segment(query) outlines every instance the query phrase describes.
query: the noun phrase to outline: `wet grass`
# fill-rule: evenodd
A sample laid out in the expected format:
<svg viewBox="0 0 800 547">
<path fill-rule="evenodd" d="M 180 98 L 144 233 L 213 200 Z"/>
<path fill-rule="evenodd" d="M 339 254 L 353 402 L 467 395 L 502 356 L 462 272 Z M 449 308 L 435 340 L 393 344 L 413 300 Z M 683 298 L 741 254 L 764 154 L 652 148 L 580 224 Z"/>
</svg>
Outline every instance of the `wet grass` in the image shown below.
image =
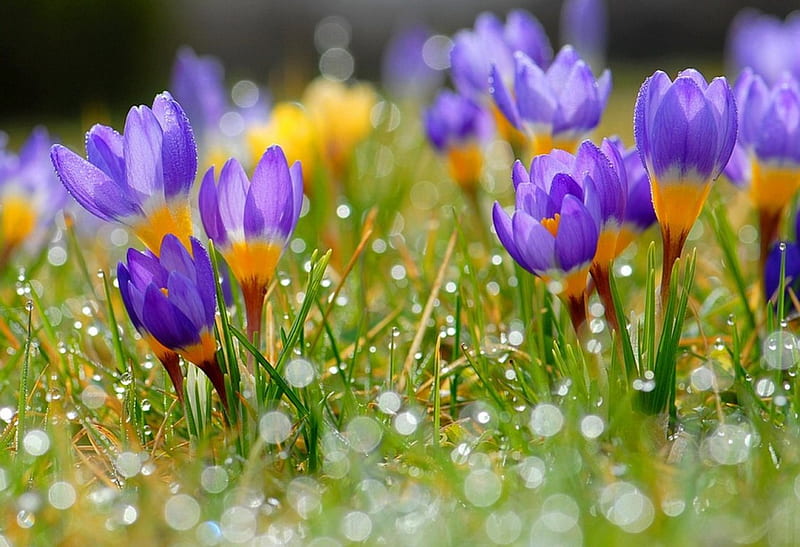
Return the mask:
<svg viewBox="0 0 800 547">
<path fill-rule="evenodd" d="M 792 544 L 798 540 L 800 482 L 798 354 L 793 324 L 767 311 L 757 270 L 758 243 L 746 197 L 720 179 L 691 237 L 666 310 L 656 294 L 660 253 L 658 231 L 647 231 L 614 265 L 614 291 L 627 332 L 611 337 L 598 299 L 591 299 L 588 334 L 579 341 L 560 302 L 512 261 L 485 223 L 493 200 L 511 205 L 508 147 L 495 142 L 479 195 L 480 217 L 422 140 L 416 110 L 404 106 L 399 125 L 378 117 L 374 134 L 359 146 L 345 181 L 334 187 L 320 177 L 270 290 L 260 351 L 243 336 L 243 308 L 236 303 L 218 319 L 219 356 L 228 374 L 230 409 L 226 415 L 204 377 L 188 366 L 186 405 L 180 404 L 164 371 L 128 322 L 112 277 L 93 273 L 112 271 L 132 238 L 82 217 L 55 227 L 52 240 L 36 257 L 19 253 L 0 284 L 0 546 L 97 543 L 196 544 L 390 544 L 607 545 L 656 540 L 663 544 Z M 624 94 L 612 103 L 606 127 L 629 127 L 631 105 Z"/>
</svg>

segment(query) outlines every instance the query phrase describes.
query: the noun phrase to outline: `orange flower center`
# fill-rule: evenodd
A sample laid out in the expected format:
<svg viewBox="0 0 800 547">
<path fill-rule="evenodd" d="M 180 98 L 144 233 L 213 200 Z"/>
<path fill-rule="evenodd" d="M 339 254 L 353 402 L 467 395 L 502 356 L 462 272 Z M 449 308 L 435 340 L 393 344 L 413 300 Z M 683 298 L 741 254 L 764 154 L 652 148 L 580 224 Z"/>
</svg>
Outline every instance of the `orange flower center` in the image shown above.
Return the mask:
<svg viewBox="0 0 800 547">
<path fill-rule="evenodd" d="M 557 235 L 560 222 L 560 213 L 556 213 L 553 218 L 546 218 L 541 220 L 540 224 L 551 233 L 554 237 Z"/>
</svg>

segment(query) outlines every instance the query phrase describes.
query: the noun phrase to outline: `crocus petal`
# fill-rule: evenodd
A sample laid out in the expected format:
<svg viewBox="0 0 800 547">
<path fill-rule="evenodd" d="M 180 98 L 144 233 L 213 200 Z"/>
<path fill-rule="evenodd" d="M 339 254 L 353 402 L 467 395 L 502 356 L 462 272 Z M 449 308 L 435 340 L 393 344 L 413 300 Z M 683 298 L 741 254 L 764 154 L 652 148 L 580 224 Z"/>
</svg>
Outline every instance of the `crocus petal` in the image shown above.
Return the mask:
<svg viewBox="0 0 800 547">
<path fill-rule="evenodd" d="M 123 150 L 127 185 L 139 194 L 139 198 L 143 201 L 152 196 L 163 194 L 162 145 L 162 132 L 161 127 L 153 112 L 148 108 L 143 106 L 131 108 L 126 119 L 123 140 Z"/>
<path fill-rule="evenodd" d="M 536 220 L 524 213 L 517 211 L 512 218 L 512 228 L 517 248 L 522 259 L 520 263 L 533 273 L 543 275 L 556 267 L 554 249 L 557 241 L 550 232 Z"/>
<path fill-rule="evenodd" d="M 162 267 L 168 272 L 177 272 L 189 278 L 192 283 L 197 283 L 197 278 L 195 262 L 189 252 L 184 246 L 182 242 L 173 234 L 166 234 L 163 239 L 160 247 L 159 260 Z M 163 287 L 166 285 L 159 285 Z"/>
<path fill-rule="evenodd" d="M 215 320 L 216 308 L 216 287 L 213 266 L 208 252 L 198 240 L 192 237 L 190 240 L 195 267 L 197 288 L 202 299 L 205 312 L 205 325 L 210 328 L 213 324 Z M 226 276 L 221 272 L 223 280 Z"/>
<path fill-rule="evenodd" d="M 105 173 L 118 184 L 125 184 L 125 166 L 123 156 L 123 138 L 118 132 L 107 126 L 96 124 L 87 132 L 85 146 L 88 160 Z"/>
<path fill-rule="evenodd" d="M 246 198 L 250 184 L 242 166 L 235 158 L 231 158 L 224 165 L 221 171 L 217 191 L 220 216 L 229 238 L 236 237 L 243 237 L 243 227 L 245 204 Z"/>
<path fill-rule="evenodd" d="M 573 196 L 565 196 L 561 211 L 561 217 L 555 241 L 555 251 L 558 262 L 562 270 L 567 272 L 592 260 L 596 251 L 599 232 L 597 225 L 581 202 Z"/>
<path fill-rule="evenodd" d="M 655 114 L 664 96 L 671 84 L 669 77 L 662 71 L 656 71 L 653 75 L 646 79 L 639 91 L 635 105 L 634 114 L 634 134 L 636 146 L 642 158 L 642 162 L 647 165 L 651 160 L 651 151 L 650 134 Z"/>
<path fill-rule="evenodd" d="M 710 83 L 705 91 L 706 100 L 714 111 L 717 122 L 717 139 L 718 145 L 714 155 L 715 163 L 711 178 L 716 179 L 727 164 L 737 140 L 737 131 L 738 125 L 736 104 L 734 96 L 725 78 L 716 78 Z"/>
<path fill-rule="evenodd" d="M 219 206 L 213 165 L 207 171 L 202 180 L 198 198 L 198 202 L 201 219 L 203 226 L 208 237 L 212 239 L 217 245 L 225 245 L 227 242 L 226 230 L 219 212 Z"/>
<path fill-rule="evenodd" d="M 758 142 L 755 149 L 757 156 L 763 160 L 783 160 L 787 159 L 794 163 L 800 162 L 797 152 L 800 146 L 793 137 L 797 136 L 800 125 L 800 96 L 793 90 L 787 86 L 778 88 L 773 95 L 771 103 L 763 117 Z"/>
<path fill-rule="evenodd" d="M 159 342 L 166 347 L 174 350 L 191 346 L 200 342 L 200 336 L 194 324 L 182 311 L 172 304 L 159 288 L 154 285 L 149 285 L 145 291 L 144 306 L 147 312 L 141 319 L 147 331 Z"/>
<path fill-rule="evenodd" d="M 577 61 L 573 66 L 562 87 L 554 88 L 559 90 L 558 103 L 558 108 L 553 117 L 553 133 L 557 134 L 570 131 L 585 132 L 596 126 L 599 122 L 601 114 L 601 106 L 597 98 L 597 92 L 596 83 L 589 67 L 582 61 Z"/>
<path fill-rule="evenodd" d="M 189 319 L 196 330 L 200 331 L 203 327 L 207 325 L 205 311 L 201 297 L 197 287 L 194 282 L 185 276 L 178 272 L 171 272 L 168 279 L 167 288 L 168 292 L 167 296 L 171 303 L 179 309 Z"/>
<path fill-rule="evenodd" d="M 546 33 L 538 19 L 525 10 L 514 9 L 507 16 L 504 31 L 504 37 L 511 51 L 522 51 L 540 67 L 546 68 L 552 59 L 553 51 Z"/>
<path fill-rule="evenodd" d="M 59 178 L 68 191 L 82 207 L 99 218 L 109 221 L 118 220 L 134 214 L 141 214 L 141 210 L 120 188 L 108 175 L 101 170 L 68 149 L 60 145 L 54 145 L 51 150 L 51 160 Z"/>
<path fill-rule="evenodd" d="M 698 176 L 706 180 L 712 174 L 717 146 L 717 123 L 713 112 L 702 91 L 693 80 L 686 78 L 678 78 L 663 97 L 650 132 L 652 151 L 652 164 L 657 178 L 675 176 L 674 171 L 677 170 L 679 176 Z"/>
<path fill-rule="evenodd" d="M 512 182 L 516 190 L 521 183 L 526 182 L 530 182 L 530 176 L 524 165 L 521 161 L 517 159 L 514 163 L 512 167 Z"/>
<path fill-rule="evenodd" d="M 780 247 L 780 244 L 775 244 L 770 251 L 765 262 L 764 269 L 764 286 L 767 299 L 775 297 L 779 287 L 780 281 L 780 272 L 782 259 Z M 800 279 L 800 248 L 797 244 L 789 242 L 783 242 L 785 249 L 785 264 L 784 275 L 786 288 L 792 286 L 794 281 Z"/>
<path fill-rule="evenodd" d="M 548 78 L 543 71 L 519 51 L 516 55 L 517 66 L 515 83 L 516 99 L 517 108 L 521 119 L 536 126 L 551 125 L 555 111 L 558 106 L 557 99 L 548 83 Z"/>
<path fill-rule="evenodd" d="M 127 311 L 132 323 L 136 329 L 140 331 L 143 327 L 137 311 L 133 306 L 130 295 L 130 287 L 129 287 L 131 280 L 128 270 L 122 262 L 119 262 L 117 268 L 117 274 L 118 284 L 123 303 Z"/>
<path fill-rule="evenodd" d="M 153 104 L 153 112 L 163 130 L 163 139 L 161 151 L 162 159 L 165 197 L 169 198 L 181 194 L 188 194 L 197 172 L 197 149 L 191 126 L 187 117 L 180 105 L 176 102 L 168 92 L 163 92 L 156 97 Z"/>
<path fill-rule="evenodd" d="M 515 261 L 523 266 L 524 262 L 521 256 L 515 242 L 511 219 L 503 209 L 496 201 L 493 206 L 492 213 L 493 222 L 496 232 L 501 243 L 506 249 Z"/>
<path fill-rule="evenodd" d="M 290 175 L 292 182 L 293 214 L 293 225 L 299 219 L 302 208 L 304 183 L 301 161 L 295 161 L 290 169 Z"/>
<path fill-rule="evenodd" d="M 128 271 L 131 281 L 138 287 L 143 288 L 152 283 L 160 287 L 166 287 L 168 273 L 162 265 L 157 257 L 148 251 L 142 252 L 129 247 L 127 254 L 127 259 Z"/>
<path fill-rule="evenodd" d="M 521 128 L 521 124 L 520 115 L 516 103 L 512 98 L 497 68 L 493 66 L 491 69 L 489 81 L 489 90 L 499 110 L 509 121 L 515 128 Z"/>
<path fill-rule="evenodd" d="M 293 186 L 285 155 L 279 146 L 271 146 L 264 154 L 255 169 L 250 188 L 246 201 L 244 215 L 244 226 L 247 237 L 260 238 L 265 236 L 270 237 L 276 235 L 286 239 L 293 228 L 291 224 L 294 202 L 292 194 Z"/>
</svg>

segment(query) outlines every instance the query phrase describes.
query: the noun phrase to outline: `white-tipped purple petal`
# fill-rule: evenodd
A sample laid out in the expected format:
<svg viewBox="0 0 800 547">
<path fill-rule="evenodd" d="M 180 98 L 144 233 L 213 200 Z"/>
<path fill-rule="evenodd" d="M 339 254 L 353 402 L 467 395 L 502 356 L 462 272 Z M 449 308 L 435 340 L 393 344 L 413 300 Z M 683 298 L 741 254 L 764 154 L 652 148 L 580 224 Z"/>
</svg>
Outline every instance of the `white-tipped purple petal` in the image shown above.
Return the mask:
<svg viewBox="0 0 800 547">
<path fill-rule="evenodd" d="M 197 149 L 191 126 L 187 117 L 180 105 L 176 102 L 168 92 L 164 92 L 156 96 L 153 105 L 153 112 L 163 130 L 163 139 L 161 152 L 163 169 L 164 185 L 164 193 L 167 198 L 182 194 L 188 194 L 197 173 Z"/>
</svg>

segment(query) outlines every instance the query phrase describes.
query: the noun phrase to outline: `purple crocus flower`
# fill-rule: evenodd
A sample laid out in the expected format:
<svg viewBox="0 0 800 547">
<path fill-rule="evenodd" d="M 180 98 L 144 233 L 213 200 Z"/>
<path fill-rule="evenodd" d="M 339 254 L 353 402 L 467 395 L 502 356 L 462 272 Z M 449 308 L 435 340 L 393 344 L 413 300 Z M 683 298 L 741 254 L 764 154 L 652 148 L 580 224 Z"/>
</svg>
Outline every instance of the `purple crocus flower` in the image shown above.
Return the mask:
<svg viewBox="0 0 800 547">
<path fill-rule="evenodd" d="M 622 160 L 622 169 L 627 180 L 627 197 L 624 218 L 618 234 L 616 253 L 618 255 L 641 233 L 646 230 L 656 222 L 655 212 L 653 206 L 649 177 L 636 147 L 625 148 L 623 141 L 616 136 L 607 141 L 616 148 Z"/>
<path fill-rule="evenodd" d="M 770 85 L 781 79 L 786 72 L 793 74 L 796 78 L 800 78 L 800 16 L 800 11 L 793 12 L 783 21 L 772 15 L 765 14 L 753 9 L 744 9 L 735 18 L 730 27 L 727 48 L 728 61 L 733 73 L 738 73 L 748 67 L 758 74 Z"/>
<path fill-rule="evenodd" d="M 725 78 L 716 78 L 709 84 L 700 72 L 688 68 L 680 73 L 673 83 L 663 71 L 657 71 L 645 81 L 639 92 L 635 108 L 634 128 L 636 144 L 650 178 L 655 212 L 661 226 L 664 248 L 662 295 L 665 299 L 673 264 L 680 255 L 687 236 L 697 218 L 710 190 L 712 180 L 717 178 L 729 160 L 736 140 L 737 130 L 737 115 L 733 94 Z"/>
<path fill-rule="evenodd" d="M 800 186 L 800 83 L 788 73 L 770 88 L 761 77 L 748 68 L 741 73 L 734 87 L 737 107 L 739 128 L 737 144 L 725 172 L 736 184 L 749 186 L 751 199 L 759 213 L 761 232 L 761 252 L 762 264 L 770 247 L 777 237 L 781 217 Z"/>
<path fill-rule="evenodd" d="M 552 48 L 541 24 L 534 16 L 522 10 L 513 10 L 508 14 L 505 26 L 493 13 L 485 12 L 477 17 L 473 30 L 462 30 L 455 35 L 453 48 L 451 52 L 451 72 L 453 83 L 458 91 L 477 100 L 487 97 L 490 89 L 489 78 L 492 66 L 495 65 L 505 81 L 513 80 L 514 68 L 513 55 L 515 51 L 521 51 L 530 57 L 538 66 L 547 67 L 552 57 Z"/>
<path fill-rule="evenodd" d="M 50 138 L 46 129 L 38 126 L 32 133 L 20 150 L 19 155 L 0 147 L 0 241 L 2 245 L 0 252 L 0 270 L 6 264 L 12 252 L 24 244 L 34 247 L 40 247 L 46 227 L 51 226 L 56 215 L 65 205 L 67 193 L 54 174 L 49 160 Z"/>
<path fill-rule="evenodd" d="M 588 142 L 583 144 L 576 156 L 562 150 L 553 150 L 550 154 L 534 157 L 529 171 L 518 160 L 513 167 L 512 178 L 516 192 L 515 212 L 510 217 L 496 201 L 493 210 L 493 220 L 499 239 L 515 261 L 528 271 L 548 282 L 553 281 L 560 295 L 566 300 L 574 326 L 578 327 L 585 320 L 585 292 L 589 270 L 597 250 L 602 211 L 606 204 L 610 205 L 615 199 L 601 196 L 598 187 L 613 186 L 613 171 L 608 160 L 597 147 Z"/>
<path fill-rule="evenodd" d="M 469 98 L 451 91 L 445 90 L 440 93 L 432 105 L 424 112 L 423 119 L 427 136 L 437 151 L 447 155 L 450 175 L 463 189 L 475 189 L 483 164 L 482 146 L 491 134 L 493 126 L 491 116 L 481 105 Z"/>
<path fill-rule="evenodd" d="M 299 218 L 303 195 L 302 167 L 298 160 L 290 168 L 280 146 L 270 146 L 256 165 L 252 179 L 248 178 L 240 163 L 235 159 L 227 160 L 220 173 L 218 186 L 215 180 L 215 172 L 213 167 L 206 172 L 201 185 L 199 200 L 201 218 L 206 232 L 225 258 L 234 276 L 242 287 L 248 318 L 248 330 L 251 335 L 260 331 L 261 312 L 267 287 L 273 276 L 279 259 Z"/>
<path fill-rule="evenodd" d="M 172 88 L 174 95 L 183 107 L 188 117 L 191 121 L 196 134 L 208 138 L 208 134 L 216 134 L 219 130 L 219 121 L 229 108 L 224 79 L 224 69 L 222 63 L 216 58 L 212 56 L 198 56 L 190 47 L 181 47 L 178 52 L 175 59 L 172 75 Z"/>
<path fill-rule="evenodd" d="M 130 227 L 149 249 L 157 250 L 165 234 L 174 234 L 187 244 L 192 229 L 188 196 L 197 171 L 197 149 L 190 124 L 182 108 L 167 91 L 156 96 L 152 109 L 146 106 L 132 107 L 126 117 L 124 136 L 105 125 L 94 125 L 86 135 L 86 149 L 88 161 L 61 145 L 54 145 L 51 150 L 51 161 L 63 184 L 76 201 L 92 214 L 104 220 L 119 222 Z"/>
<path fill-rule="evenodd" d="M 560 32 L 562 44 L 571 44 L 579 53 L 594 69 L 598 70 L 604 66 L 607 42 L 608 15 L 605 0 L 566 0 L 562 6 L 560 24 Z"/>
<path fill-rule="evenodd" d="M 785 260 L 784 279 L 786 309 L 791 309 L 795 307 L 789 293 L 791 289 L 796 296 L 800 296 L 800 215 L 796 215 L 795 220 L 794 241 L 787 241 L 775 242 L 770 248 L 763 264 L 763 277 L 766 300 L 771 300 L 777 305 L 780 281 L 781 261 Z M 784 260 L 781 255 L 786 255 Z"/>
<path fill-rule="evenodd" d="M 497 106 L 510 123 L 525 134 L 530 139 L 534 156 L 547 153 L 555 147 L 573 152 L 582 138 L 599 124 L 611 90 L 611 77 L 608 69 L 596 80 L 589 66 L 582 60 L 571 46 L 564 46 L 548 69 L 544 70 L 520 51 L 515 54 L 515 72 L 512 91 L 505 86 L 500 66 L 495 65 L 492 70 L 491 92 Z"/>
<path fill-rule="evenodd" d="M 441 84 L 444 77 L 442 71 L 431 67 L 426 61 L 424 55 L 425 44 L 434 35 L 429 29 L 420 25 L 415 25 L 401 30 L 394 35 L 387 45 L 383 55 L 382 64 L 382 78 L 385 88 L 394 96 L 402 99 L 411 98 L 430 97 Z"/>
<path fill-rule="evenodd" d="M 171 233 L 163 238 L 158 256 L 149 251 L 128 250 L 127 263 L 119 262 L 117 271 L 119 286 L 123 301 L 134 326 L 144 336 L 166 368 L 178 395 L 182 396 L 183 379 L 177 362 L 171 357 L 173 352 L 201 368 L 209 378 L 227 407 L 227 400 L 223 376 L 216 359 L 216 340 L 214 336 L 216 305 L 216 290 L 213 269 L 208 253 L 194 237 L 190 238 L 191 252 Z"/>
</svg>

